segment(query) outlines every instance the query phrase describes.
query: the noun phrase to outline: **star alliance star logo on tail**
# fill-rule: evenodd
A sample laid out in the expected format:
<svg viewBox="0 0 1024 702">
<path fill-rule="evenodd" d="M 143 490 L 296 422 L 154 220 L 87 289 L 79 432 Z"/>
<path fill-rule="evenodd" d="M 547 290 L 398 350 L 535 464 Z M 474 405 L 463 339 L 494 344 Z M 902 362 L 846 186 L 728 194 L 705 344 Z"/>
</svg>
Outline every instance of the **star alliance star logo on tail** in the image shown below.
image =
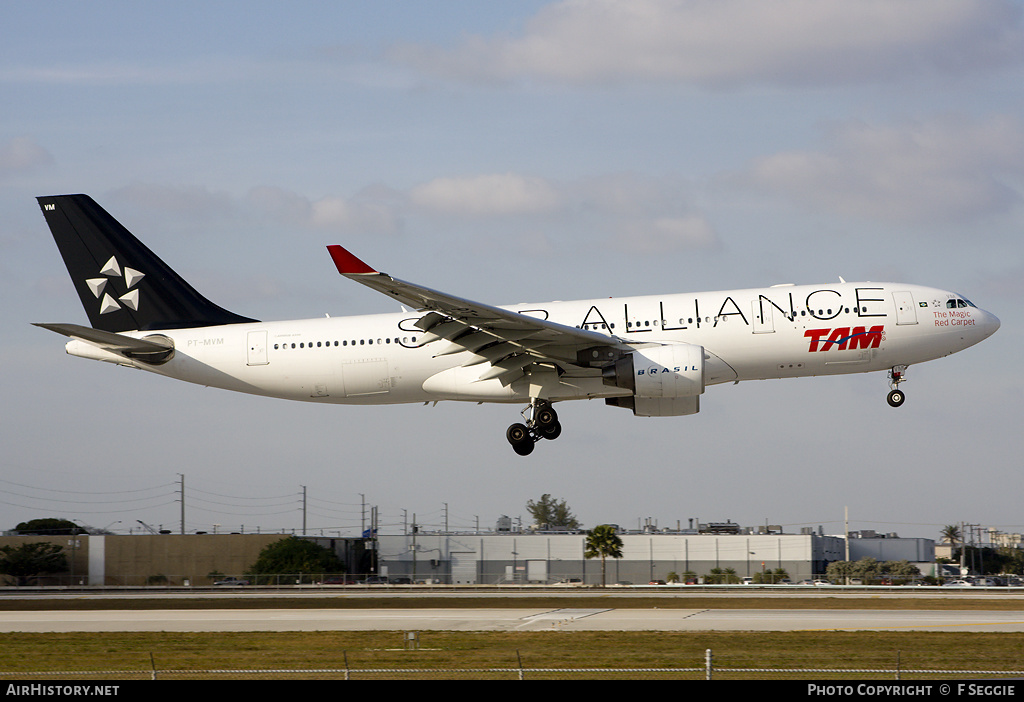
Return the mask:
<svg viewBox="0 0 1024 702">
<path fill-rule="evenodd" d="M 100 314 L 106 314 L 117 311 L 123 307 L 137 312 L 139 308 L 139 291 L 135 286 L 143 279 L 144 274 L 129 267 L 122 267 L 113 255 L 102 268 L 99 274 L 106 277 L 89 278 L 85 281 L 90 291 L 100 302 Z M 113 289 L 113 281 L 123 279 L 127 291 L 116 298 L 110 293 L 118 294 Z M 110 284 L 111 290 L 106 290 Z"/>
</svg>

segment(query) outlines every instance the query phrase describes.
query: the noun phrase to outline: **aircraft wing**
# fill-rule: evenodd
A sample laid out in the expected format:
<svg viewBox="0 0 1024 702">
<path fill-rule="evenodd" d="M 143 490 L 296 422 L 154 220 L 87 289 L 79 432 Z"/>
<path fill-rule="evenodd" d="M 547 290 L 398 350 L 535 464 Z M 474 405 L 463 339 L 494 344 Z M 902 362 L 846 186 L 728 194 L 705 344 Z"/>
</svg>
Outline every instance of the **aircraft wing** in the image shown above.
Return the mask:
<svg viewBox="0 0 1024 702">
<path fill-rule="evenodd" d="M 339 272 L 345 277 L 365 285 L 425 314 L 414 325 L 426 332 L 419 342 L 425 344 L 447 339 L 451 344 L 438 349 L 437 356 L 468 351 L 474 354 L 464 365 L 490 363 L 492 368 L 479 379 L 499 377 L 508 382 L 516 379 L 533 363 L 548 363 L 558 366 L 562 371 L 589 374 L 583 371 L 589 362 L 611 360 L 633 347 L 619 337 L 556 323 L 518 312 L 469 300 L 398 279 L 374 269 L 340 246 L 332 245 L 328 249 Z"/>
</svg>

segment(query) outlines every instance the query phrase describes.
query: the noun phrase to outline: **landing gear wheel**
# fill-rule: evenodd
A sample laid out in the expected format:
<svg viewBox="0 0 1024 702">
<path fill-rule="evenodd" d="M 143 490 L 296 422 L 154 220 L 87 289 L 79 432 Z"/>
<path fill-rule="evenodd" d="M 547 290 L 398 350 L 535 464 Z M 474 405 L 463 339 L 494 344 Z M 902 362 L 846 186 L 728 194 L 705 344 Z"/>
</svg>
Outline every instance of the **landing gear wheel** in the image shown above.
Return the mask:
<svg viewBox="0 0 1024 702">
<path fill-rule="evenodd" d="M 549 425 L 540 427 L 539 430 L 540 434 L 544 439 L 553 440 L 560 436 L 562 429 L 560 422 L 556 421 L 554 423 Z"/>
<path fill-rule="evenodd" d="M 530 440 L 524 443 L 514 444 L 513 449 L 518 455 L 522 456 L 526 456 L 532 453 L 535 445 L 533 441 Z"/>
<path fill-rule="evenodd" d="M 889 373 L 889 377 L 891 390 L 887 398 L 888 404 L 892 407 L 898 407 L 902 405 L 905 399 L 905 394 L 899 390 L 899 385 L 906 380 L 905 376 L 908 365 L 898 365 L 892 367 Z"/>
<path fill-rule="evenodd" d="M 905 394 L 901 391 L 897 389 L 893 389 L 888 395 L 887 400 L 889 405 L 893 407 L 898 407 L 902 405 L 905 399 Z"/>
<path fill-rule="evenodd" d="M 516 423 L 510 426 L 506 433 L 506 437 L 515 452 L 519 455 L 524 456 L 529 455 L 534 450 L 535 440 L 530 430 L 525 425 Z"/>
<path fill-rule="evenodd" d="M 550 405 L 545 403 L 537 409 L 534 419 L 535 426 L 543 430 L 547 427 L 549 427 L 558 423 L 557 413 Z"/>
<path fill-rule="evenodd" d="M 556 412 L 549 401 L 533 398 L 529 406 L 522 411 L 524 422 L 511 425 L 506 432 L 506 437 L 517 454 L 525 456 L 533 452 L 535 443 L 542 439 L 555 440 L 561 433 L 561 426 Z"/>
</svg>

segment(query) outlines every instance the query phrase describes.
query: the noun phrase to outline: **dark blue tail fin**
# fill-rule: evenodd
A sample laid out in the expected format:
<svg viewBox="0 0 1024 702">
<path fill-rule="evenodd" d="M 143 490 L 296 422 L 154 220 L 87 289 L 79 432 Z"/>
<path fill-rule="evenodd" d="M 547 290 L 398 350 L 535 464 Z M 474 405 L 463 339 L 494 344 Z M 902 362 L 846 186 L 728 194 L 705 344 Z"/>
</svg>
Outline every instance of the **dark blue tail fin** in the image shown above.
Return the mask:
<svg viewBox="0 0 1024 702">
<path fill-rule="evenodd" d="M 87 195 L 61 195 L 37 198 L 93 328 L 111 332 L 199 327 L 257 321 L 227 311 L 207 300 Z"/>
</svg>

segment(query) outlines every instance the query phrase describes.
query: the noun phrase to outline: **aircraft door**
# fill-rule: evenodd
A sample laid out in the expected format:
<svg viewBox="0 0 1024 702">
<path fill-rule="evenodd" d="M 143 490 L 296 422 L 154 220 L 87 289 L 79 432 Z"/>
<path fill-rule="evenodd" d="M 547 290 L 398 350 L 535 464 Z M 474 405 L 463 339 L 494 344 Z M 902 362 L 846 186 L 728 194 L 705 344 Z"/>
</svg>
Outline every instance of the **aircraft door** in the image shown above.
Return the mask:
<svg viewBox="0 0 1024 702">
<path fill-rule="evenodd" d="M 774 322 L 773 305 L 760 299 L 752 300 L 752 320 L 753 318 L 752 331 L 754 334 L 767 333 L 775 333 Z"/>
<path fill-rule="evenodd" d="M 910 325 L 918 323 L 916 312 L 915 304 L 912 293 L 908 291 L 899 291 L 893 293 L 896 310 L 897 325 Z"/>
<path fill-rule="evenodd" d="M 269 364 L 267 345 L 268 332 L 264 330 L 259 331 L 249 331 L 247 338 L 247 365 L 252 366 Z"/>
</svg>

